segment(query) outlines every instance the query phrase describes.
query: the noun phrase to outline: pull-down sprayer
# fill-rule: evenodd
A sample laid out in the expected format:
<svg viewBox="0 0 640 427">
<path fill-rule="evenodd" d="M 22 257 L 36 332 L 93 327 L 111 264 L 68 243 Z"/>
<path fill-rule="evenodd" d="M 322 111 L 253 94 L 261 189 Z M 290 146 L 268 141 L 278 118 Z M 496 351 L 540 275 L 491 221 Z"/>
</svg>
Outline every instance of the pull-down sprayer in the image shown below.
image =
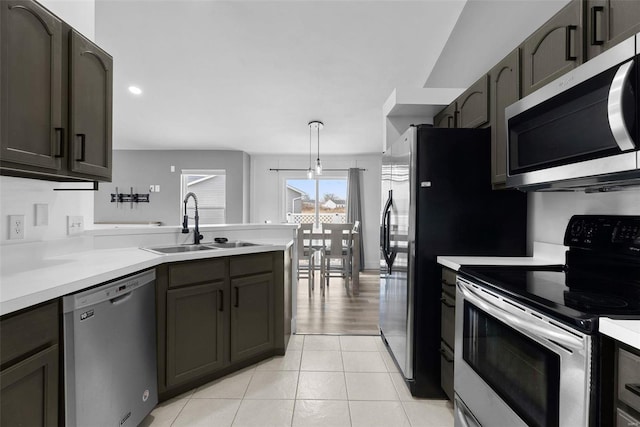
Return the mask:
<svg viewBox="0 0 640 427">
<path fill-rule="evenodd" d="M 187 204 L 189 197 L 193 198 L 195 203 L 195 214 L 194 221 L 195 219 L 194 240 L 194 244 L 199 244 L 201 239 L 203 238 L 199 231 L 199 225 L 198 204 L 197 197 L 192 191 L 186 194 L 184 201 L 184 212 L 182 234 L 188 234 L 189 232 L 188 225 Z"/>
</svg>

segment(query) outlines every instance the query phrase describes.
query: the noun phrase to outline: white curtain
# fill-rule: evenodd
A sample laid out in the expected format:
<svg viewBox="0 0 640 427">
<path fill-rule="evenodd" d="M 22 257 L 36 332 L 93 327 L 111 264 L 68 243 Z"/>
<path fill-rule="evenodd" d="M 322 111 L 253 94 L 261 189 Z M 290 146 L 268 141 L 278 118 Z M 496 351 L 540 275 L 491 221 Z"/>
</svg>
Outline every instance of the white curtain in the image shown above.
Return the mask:
<svg viewBox="0 0 640 427">
<path fill-rule="evenodd" d="M 355 223 L 355 221 L 360 221 L 360 228 L 359 232 L 360 238 L 360 271 L 364 270 L 364 240 L 362 231 L 363 229 L 362 204 L 361 199 L 360 168 L 350 168 L 348 172 L 347 206 L 347 223 Z"/>
</svg>

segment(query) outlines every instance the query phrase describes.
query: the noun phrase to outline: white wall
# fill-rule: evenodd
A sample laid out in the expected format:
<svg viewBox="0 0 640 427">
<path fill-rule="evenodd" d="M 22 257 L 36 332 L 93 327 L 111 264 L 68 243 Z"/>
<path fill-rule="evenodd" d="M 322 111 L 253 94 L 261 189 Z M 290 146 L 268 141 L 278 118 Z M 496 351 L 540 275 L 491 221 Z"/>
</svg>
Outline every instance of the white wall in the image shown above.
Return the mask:
<svg viewBox="0 0 640 427">
<path fill-rule="evenodd" d="M 66 237 L 66 215 L 83 215 L 85 224 L 93 224 L 93 191 L 53 191 L 54 188 L 70 187 L 71 185 L 38 180 L 1 176 L 0 181 L 0 245 L 17 242 L 51 240 Z M 95 33 L 95 0 L 39 0 L 41 4 L 89 38 L 93 40 Z M 16 240 L 8 241 L 8 215 L 21 214 L 25 215 L 25 240 Z M 48 203 L 49 226 L 34 227 L 34 212 L 36 203 Z"/>
<path fill-rule="evenodd" d="M 251 155 L 251 222 L 261 222 L 270 221 L 274 223 L 284 222 L 284 206 L 285 188 L 284 183 L 286 178 L 306 178 L 306 172 L 272 172 L 269 168 L 307 168 L 309 163 L 309 156 L 265 155 Z M 363 236 L 365 247 L 365 269 L 377 269 L 379 265 L 379 242 L 380 184 L 381 154 L 369 154 L 365 155 L 341 156 L 321 156 L 324 169 L 345 169 L 351 167 L 358 167 L 366 169 L 361 176 L 363 212 Z M 346 177 L 347 172 L 341 172 L 335 176 Z M 325 172 L 323 176 L 334 176 L 329 172 Z"/>
<path fill-rule="evenodd" d="M 635 190 L 594 194 L 557 192 L 552 193 L 538 192 L 533 192 L 528 195 L 529 209 L 529 227 L 530 235 L 537 241 L 558 244 L 562 244 L 565 229 L 571 216 L 575 214 L 606 214 L 629 215 L 640 215 L 640 188 Z"/>
<path fill-rule="evenodd" d="M 60 183 L 30 179 L 1 176 L 0 181 L 0 239 L 0 245 L 36 241 L 53 240 L 67 237 L 67 215 L 82 215 L 86 226 L 93 223 L 93 191 L 54 191 L 54 188 L 67 188 L 78 185 L 70 183 Z M 25 215 L 25 240 L 8 240 L 9 215 Z M 44 204 L 48 204 L 48 216 L 49 220 L 47 226 L 35 226 L 35 204 Z"/>
</svg>

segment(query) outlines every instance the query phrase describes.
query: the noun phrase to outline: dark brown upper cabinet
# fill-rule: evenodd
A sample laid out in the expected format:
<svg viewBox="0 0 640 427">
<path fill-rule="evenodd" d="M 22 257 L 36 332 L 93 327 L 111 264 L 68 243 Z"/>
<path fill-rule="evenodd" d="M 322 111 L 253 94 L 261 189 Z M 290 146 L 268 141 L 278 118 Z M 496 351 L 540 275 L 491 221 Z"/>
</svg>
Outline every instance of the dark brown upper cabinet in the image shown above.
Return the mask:
<svg viewBox="0 0 640 427">
<path fill-rule="evenodd" d="M 489 79 L 488 75 L 484 75 L 472 85 L 461 95 L 456 99 L 457 111 L 456 127 L 461 128 L 477 128 L 489 122 Z"/>
<path fill-rule="evenodd" d="M 456 105 L 455 101 L 441 111 L 434 117 L 434 127 L 441 128 L 455 128 L 456 126 L 455 120 L 456 116 Z"/>
<path fill-rule="evenodd" d="M 112 110 L 112 77 L 113 61 L 110 55 L 74 30 L 71 30 L 70 41 L 70 115 L 71 167 L 72 171 L 77 173 L 111 180 L 112 140 L 111 136 Z"/>
<path fill-rule="evenodd" d="M 523 66 L 523 82 L 522 86 L 523 96 L 526 96 L 581 64 L 584 58 L 583 51 L 584 46 L 583 39 L 583 0 L 573 0 L 529 37 L 525 41 L 522 46 Z"/>
<path fill-rule="evenodd" d="M 614 45 L 640 32 L 640 1 L 634 0 L 587 0 L 586 21 L 585 25 L 586 31 L 587 59 L 591 59 Z"/>
<path fill-rule="evenodd" d="M 62 90 L 63 86 L 62 65 L 62 21 L 35 2 L 27 1 L 9 1 L 0 3 L 0 28 L 1 50 L 0 73 L 2 77 L 0 89 L 1 131 L 1 145 L 0 158 L 4 164 L 8 162 L 46 171 L 50 173 L 56 173 L 63 167 L 62 160 L 64 150 L 63 119 L 62 113 L 63 107 Z"/>
<path fill-rule="evenodd" d="M 0 77 L 0 173 L 10 175 L 62 181 L 77 180 L 111 181 L 112 75 L 113 60 L 109 55 L 37 3 L 31 0 L 0 2 Z"/>
<path fill-rule="evenodd" d="M 489 73 L 491 90 L 490 94 L 491 106 L 491 139 L 492 147 L 491 151 L 492 155 L 491 164 L 492 184 L 495 188 L 503 186 L 506 182 L 506 171 L 507 159 L 506 155 L 507 133 L 505 118 L 505 108 L 520 99 L 520 49 L 517 48 L 508 55 L 491 69 Z"/>
</svg>

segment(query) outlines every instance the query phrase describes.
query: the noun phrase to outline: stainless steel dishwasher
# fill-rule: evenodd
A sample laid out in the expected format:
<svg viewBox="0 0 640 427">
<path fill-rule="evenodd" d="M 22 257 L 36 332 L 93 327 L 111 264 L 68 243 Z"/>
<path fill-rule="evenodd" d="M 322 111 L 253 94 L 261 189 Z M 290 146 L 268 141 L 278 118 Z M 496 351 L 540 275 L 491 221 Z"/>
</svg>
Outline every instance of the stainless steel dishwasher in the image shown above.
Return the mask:
<svg viewBox="0 0 640 427">
<path fill-rule="evenodd" d="M 157 394 L 155 288 L 155 271 L 152 270 L 63 298 L 64 323 L 65 413 L 67 426 L 103 426 L 120 427 L 137 426 L 158 402 Z"/>
</svg>

